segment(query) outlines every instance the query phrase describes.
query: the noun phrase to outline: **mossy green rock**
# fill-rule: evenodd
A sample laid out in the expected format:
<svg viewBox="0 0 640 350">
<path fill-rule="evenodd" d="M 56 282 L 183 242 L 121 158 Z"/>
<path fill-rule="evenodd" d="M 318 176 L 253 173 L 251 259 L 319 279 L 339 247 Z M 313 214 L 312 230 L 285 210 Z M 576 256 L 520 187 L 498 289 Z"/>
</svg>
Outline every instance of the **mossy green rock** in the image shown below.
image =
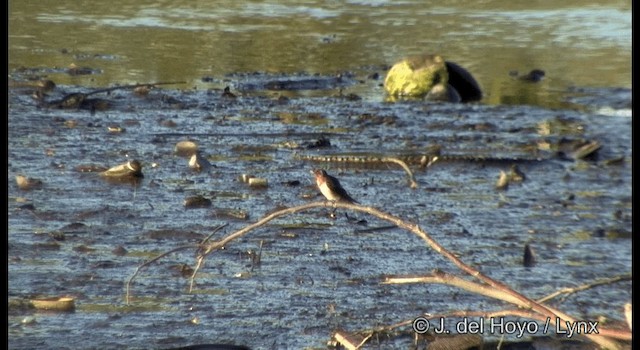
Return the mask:
<svg viewBox="0 0 640 350">
<path fill-rule="evenodd" d="M 436 55 L 409 56 L 394 65 L 387 74 L 384 84 L 386 91 L 393 96 L 424 96 L 428 94 L 435 85 L 442 83 L 446 84 L 448 80 L 448 75 L 444 59 L 440 56 Z"/>
<path fill-rule="evenodd" d="M 408 57 L 395 64 L 388 72 L 384 84 L 385 90 L 392 98 L 401 97 L 423 97 L 429 100 L 435 100 L 453 102 L 467 102 L 481 99 L 482 95 L 479 85 L 468 71 L 454 63 L 446 61 L 440 55 L 420 55 Z"/>
</svg>

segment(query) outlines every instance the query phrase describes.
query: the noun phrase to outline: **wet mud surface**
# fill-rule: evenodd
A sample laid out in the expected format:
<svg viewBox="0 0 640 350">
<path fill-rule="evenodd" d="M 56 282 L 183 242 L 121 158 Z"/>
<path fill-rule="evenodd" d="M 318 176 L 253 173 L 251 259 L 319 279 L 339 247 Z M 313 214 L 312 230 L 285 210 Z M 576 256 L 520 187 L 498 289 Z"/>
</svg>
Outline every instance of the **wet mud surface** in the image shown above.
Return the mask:
<svg viewBox="0 0 640 350">
<path fill-rule="evenodd" d="M 170 348 L 202 343 L 244 344 L 254 349 L 325 348 L 334 330 L 357 331 L 412 319 L 424 313 L 440 314 L 460 310 L 497 310 L 511 306 L 443 285 L 380 285 L 385 275 L 425 274 L 434 269 L 463 274 L 413 235 L 365 214 L 338 211 L 336 219 L 329 217 L 329 210 L 313 210 L 275 220 L 209 256 L 190 294 L 188 273 L 195 265 L 194 250 L 172 254 L 141 272 L 132 285 L 132 304 L 125 305 L 125 284 L 141 263 L 178 246 L 197 243 L 222 224 L 228 225 L 214 235 L 217 239 L 254 222 L 275 209 L 321 200 L 309 170 L 320 166 L 339 179 L 352 196 L 362 203 L 419 224 L 439 243 L 482 272 L 535 299 L 560 290 L 631 272 L 631 99 L 629 90 L 597 89 L 575 91 L 576 110 L 550 110 L 537 107 L 428 103 L 423 101 L 373 102 L 339 94 L 343 79 L 327 78 L 331 89 L 318 88 L 306 77 L 227 78 L 236 83 L 230 91 L 157 88 L 140 95 L 127 88 L 90 96 L 72 109 L 35 102 L 30 88 L 16 87 L 9 90 L 8 193 L 9 348 Z M 631 281 L 598 287 L 548 302 L 578 319 L 620 321 L 624 304 L 631 301 Z M 419 187 L 409 188 L 406 174 L 399 167 L 309 161 L 304 155 L 351 154 L 381 156 L 419 155 L 438 145 L 442 158 L 428 167 L 410 163 Z M 75 296 L 76 308 L 74 313 L 52 313 L 19 306 L 20 302 L 36 296 Z M 108 182 L 93 170 L 110 168 L 133 159 L 140 161 L 144 177 L 138 184 Z M 203 173 L 189 168 L 189 158 L 175 154 L 177 142 L 191 140 L 212 166 Z M 501 171 L 508 172 L 514 163 L 527 177 L 499 191 L 495 186 Z M 409 327 L 404 336 L 379 339 L 381 348 L 409 348 L 413 340 Z M 75 86 L 57 86 L 44 100 L 57 101 L 71 93 L 91 91 Z M 532 267 L 522 267 L 524 244 L 532 245 L 538 262 Z M 40 186 L 21 190 L 15 181 L 16 174 L 40 180 Z M 243 173 L 266 179 L 268 186 L 255 188 L 240 180 Z M 185 208 L 185 199 L 202 196 L 209 204 Z M 310 95 L 281 93 L 288 89 L 313 89 L 323 92 Z M 584 155 L 576 151 L 590 142 L 600 145 Z M 261 248 L 261 264 L 251 258 Z"/>
</svg>

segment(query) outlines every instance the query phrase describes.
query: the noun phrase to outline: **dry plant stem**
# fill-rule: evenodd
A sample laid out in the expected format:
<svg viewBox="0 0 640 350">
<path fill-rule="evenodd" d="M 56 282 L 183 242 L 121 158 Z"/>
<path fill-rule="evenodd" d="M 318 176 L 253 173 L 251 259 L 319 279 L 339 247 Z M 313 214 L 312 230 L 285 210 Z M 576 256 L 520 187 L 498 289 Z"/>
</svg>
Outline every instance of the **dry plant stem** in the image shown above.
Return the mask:
<svg viewBox="0 0 640 350">
<path fill-rule="evenodd" d="M 202 266 L 204 263 L 205 257 L 204 255 L 200 255 L 197 259 L 197 263 L 190 278 L 190 283 L 189 292 L 190 294 L 193 290 L 195 283 L 195 278 L 198 271 Z"/>
<path fill-rule="evenodd" d="M 419 283 L 435 283 L 446 284 L 470 291 L 470 292 L 483 295 L 488 297 L 505 301 L 519 306 L 526 307 L 519 299 L 514 297 L 508 293 L 504 293 L 502 290 L 491 287 L 486 284 L 481 284 L 469 281 L 454 275 L 449 274 L 441 271 L 434 271 L 433 276 L 405 277 L 388 277 L 381 283 L 386 284 L 396 284 Z"/>
<path fill-rule="evenodd" d="M 225 223 L 225 224 L 220 225 L 213 230 L 208 236 L 201 241 L 201 245 L 203 245 L 207 243 L 213 235 L 219 231 L 223 228 L 227 226 L 228 224 Z"/>
<path fill-rule="evenodd" d="M 189 245 L 181 246 L 161 254 L 154 258 L 150 260 L 145 262 L 139 266 L 137 268 L 134 274 L 128 279 L 126 286 L 126 304 L 129 305 L 130 303 L 130 288 L 132 282 L 142 269 L 159 260 L 164 257 L 176 252 L 187 249 L 197 249 L 200 245 L 193 244 Z"/>
<path fill-rule="evenodd" d="M 580 286 L 571 288 L 565 288 L 555 292 L 542 298 L 536 301 L 540 303 L 543 303 L 558 296 L 562 294 L 571 294 L 598 286 L 603 285 L 609 284 L 622 281 L 632 280 L 632 276 L 630 274 L 626 274 L 603 280 L 597 281 Z"/>
<path fill-rule="evenodd" d="M 203 247 L 213 235 L 219 231 L 223 228 L 227 226 L 227 224 L 223 224 L 218 226 L 205 238 L 197 245 L 187 245 L 178 247 L 171 250 L 167 252 L 163 253 L 148 261 L 144 263 L 138 267 L 133 275 L 128 279 L 126 286 L 126 304 L 129 305 L 130 301 L 130 288 L 131 284 L 140 271 L 147 266 L 161 259 L 162 258 L 178 251 L 193 248 L 197 249 Z M 200 254 L 198 264 L 192 275 L 191 280 L 191 289 L 193 286 L 193 281 L 194 277 L 204 258 Z"/>
</svg>

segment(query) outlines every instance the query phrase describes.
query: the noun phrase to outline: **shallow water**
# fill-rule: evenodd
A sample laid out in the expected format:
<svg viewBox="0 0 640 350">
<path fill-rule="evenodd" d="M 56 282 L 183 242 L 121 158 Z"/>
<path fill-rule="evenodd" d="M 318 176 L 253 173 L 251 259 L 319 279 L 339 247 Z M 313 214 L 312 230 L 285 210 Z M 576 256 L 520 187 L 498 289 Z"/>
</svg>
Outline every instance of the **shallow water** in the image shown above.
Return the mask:
<svg viewBox="0 0 640 350">
<path fill-rule="evenodd" d="M 321 97 L 275 100 L 260 95 L 229 99 L 211 93 L 156 90 L 143 99 L 126 91 L 109 94 L 112 109 L 98 112 L 36 108 L 30 98 L 13 89 L 9 104 L 9 298 L 25 299 L 37 295 L 72 295 L 79 299 L 76 313 L 60 315 L 18 309 L 9 313 L 10 348 L 41 346 L 64 347 L 71 331 L 86 347 L 160 348 L 221 341 L 247 344 L 256 349 L 322 347 L 336 328 L 355 330 L 412 319 L 421 313 L 500 308 L 500 304 L 455 291 L 439 285 L 380 286 L 384 274 L 423 274 L 435 268 L 460 273 L 415 237 L 399 229 L 367 230 L 389 224 L 356 212 L 330 219 L 327 210 L 315 210 L 276 220 L 210 256 L 198 280 L 195 294 L 187 293 L 188 281 L 174 270 L 184 264 L 195 266 L 193 250 L 169 256 L 141 273 L 133 285 L 133 305 L 124 305 L 124 283 L 144 260 L 181 245 L 198 242 L 220 224 L 228 223 L 225 234 L 257 220 L 275 208 L 319 200 L 308 170 L 317 166 L 327 167 L 360 202 L 421 224 L 436 240 L 485 273 L 535 298 L 565 287 L 626 273 L 631 270 L 631 162 L 629 117 L 523 107 L 406 103 L 386 104 Z M 500 170 L 508 170 L 511 162 L 441 161 L 424 170 L 415 167 L 418 189 L 410 189 L 403 171 L 392 167 L 363 168 L 336 164 L 317 164 L 299 160 L 296 155 L 344 152 L 395 154 L 419 152 L 434 143 L 453 153 L 489 148 L 504 156 L 518 153 L 524 145 L 578 136 L 603 143 L 597 160 L 564 161 L 555 156 L 519 164 L 528 179 L 501 192 L 493 188 Z M 565 311 L 590 320 L 602 315 L 619 320 L 622 305 L 631 298 L 627 281 L 584 293 L 557 304 Z M 108 183 L 94 173 L 79 173 L 76 168 L 82 165 L 114 165 L 132 158 L 142 160 L 145 177 L 140 186 Z M 187 138 L 195 141 L 215 166 L 208 174 L 190 172 L 186 159 L 173 154 L 176 143 Z M 43 180 L 43 189 L 19 191 L 12 175 L 21 173 Z M 237 179 L 244 172 L 268 179 L 268 189 L 252 189 Z M 184 209 L 183 200 L 198 193 L 212 200 L 211 208 Z M 529 242 L 537 252 L 538 264 L 533 268 L 522 268 L 522 249 Z M 257 251 L 262 241 L 262 265 L 252 269 L 248 250 Z M 304 148 L 323 136 L 333 145 L 324 151 Z M 219 216 L 224 209 L 245 211 L 248 221 Z M 126 127 L 123 133 L 110 134 L 106 127 L 116 125 Z M 37 324 L 19 325 L 26 315 L 35 315 Z M 171 97 L 187 107 L 176 109 L 165 103 Z M 122 256 L 112 252 L 121 245 L 128 252 Z M 402 339 L 386 345 L 404 347 Z M 178 126 L 166 126 L 169 118 Z"/>
<path fill-rule="evenodd" d="M 361 213 L 338 211 L 337 219 L 329 218 L 327 210 L 313 210 L 275 220 L 209 256 L 193 293 L 188 293 L 189 281 L 178 272 L 182 265 L 195 266 L 194 250 L 170 255 L 143 271 L 133 283 L 133 304 L 125 305 L 125 284 L 142 262 L 172 248 L 200 241 L 221 224 L 229 225 L 213 236 L 219 238 L 258 220 L 276 208 L 320 200 L 309 169 L 325 166 L 361 202 L 416 223 L 464 261 L 532 298 L 631 271 L 631 157 L 630 26 L 625 25 L 630 4 L 611 2 L 582 6 L 570 3 L 559 9 L 538 1 L 536 8 L 520 9 L 495 1 L 477 9 L 456 3 L 426 10 L 412 2 L 374 2 L 371 6 L 354 0 L 342 6 L 314 2 L 292 5 L 263 3 L 209 5 L 191 2 L 95 4 L 86 8 L 67 1 L 43 8 L 33 4 L 10 4 L 10 68 L 17 79 L 46 75 L 59 85 L 47 100 L 96 87 L 140 81 L 188 80 L 187 89 L 159 88 L 142 97 L 125 90 L 91 96 L 111 102 L 107 110 L 39 108 L 27 88 L 12 88 L 9 93 L 8 186 L 8 292 L 10 302 L 37 296 L 72 295 L 78 299 L 75 313 L 48 313 L 12 306 L 8 316 L 9 348 L 172 348 L 191 344 L 224 342 L 249 345 L 254 349 L 324 348 L 336 329 L 355 331 L 412 319 L 423 313 L 445 313 L 457 310 L 500 310 L 508 305 L 441 285 L 381 285 L 384 275 L 424 274 L 436 268 L 457 274 L 463 274 L 416 237 L 397 228 L 374 230 L 389 224 Z M 488 96 L 479 104 L 457 105 L 410 101 L 386 104 L 378 80 L 365 78 L 395 60 L 401 52 L 416 53 L 416 33 L 429 33 L 417 43 L 434 45 L 442 52 L 457 52 L 454 60 L 469 68 L 482 84 Z M 410 190 L 406 176 L 397 166 L 370 167 L 303 161 L 299 155 L 358 153 L 392 155 L 419 154 L 432 145 L 441 145 L 445 154 L 467 155 L 494 154 L 500 161 L 442 160 L 425 169 L 412 165 L 419 188 Z M 555 307 L 583 320 L 621 320 L 623 304 L 631 301 L 631 281 L 593 288 L 550 303 Z M 353 72 L 340 97 L 338 88 L 297 91 L 241 90 L 273 78 L 294 79 L 303 71 L 330 80 L 335 72 Z M 134 158 L 141 160 L 145 177 L 140 186 L 107 183 L 95 173 L 80 173 L 77 166 L 113 166 Z M 595 159 L 569 160 L 543 148 L 566 139 L 595 140 L 603 144 Z M 177 141 L 193 140 L 215 167 L 208 173 L 194 173 L 174 150 Z M 526 180 L 500 192 L 494 186 L 500 172 L 515 163 L 526 173 Z M 533 67 L 546 69 L 549 78 L 538 84 L 523 84 L 508 76 L 508 69 L 526 70 Z M 42 189 L 20 191 L 13 176 L 23 174 L 43 180 Z M 63 72 L 70 61 L 100 69 L 100 74 L 71 76 Z M 199 194 L 213 201 L 210 208 L 185 209 L 184 199 Z M 244 173 L 268 179 L 267 189 L 254 189 L 237 179 Z M 532 244 L 538 261 L 534 268 L 521 267 L 524 244 Z M 384 341 L 379 348 L 408 348 L 413 341 L 407 328 L 407 336 Z M 534 146 L 541 161 L 512 160 Z M 249 251 L 257 251 L 262 243 L 262 265 L 252 266 Z M 331 142 L 329 148 L 307 148 L 324 137 Z M 238 98 L 224 98 L 220 89 L 228 84 Z M 229 218 L 227 211 L 246 212 L 248 219 Z M 532 23 L 543 16 L 546 24 L 538 33 Z M 606 66 L 595 65 L 604 56 L 611 58 Z M 126 130 L 118 134 L 107 130 L 115 125 Z M 346 99 L 348 93 L 357 93 L 362 100 Z M 565 63 L 550 54 L 561 50 Z M 594 31 L 594 23 L 602 23 L 606 30 Z M 35 323 L 22 323 L 26 317 L 35 317 Z M 506 62 L 495 64 L 501 54 Z"/>
<path fill-rule="evenodd" d="M 225 75 L 240 72 L 306 73 L 329 75 L 352 71 L 363 80 L 374 71 L 384 77 L 385 68 L 404 56 L 425 53 L 436 53 L 467 68 L 477 79 L 485 92 L 483 103 L 571 108 L 572 104 L 566 102 L 566 90 L 572 87 L 631 87 L 631 1 L 585 1 L 518 3 L 507 1 L 489 1 L 474 3 L 456 1 L 430 6 L 414 1 L 392 1 L 331 3 L 319 1 L 289 2 L 270 1 L 250 2 L 218 1 L 214 4 L 201 1 L 149 1 L 79 4 L 73 0 L 53 3 L 14 2 L 9 5 L 9 72 L 21 67 L 45 69 L 34 73 L 47 75 L 58 83 L 100 87 L 121 84 L 161 81 L 186 81 L 185 88 L 220 88 L 233 82 L 225 81 Z M 539 84 L 524 84 L 509 73 L 525 74 L 534 68 L 546 71 L 545 79 Z M 382 100 L 381 88 L 357 85 L 347 90 L 372 100 Z M 65 73 L 70 64 L 95 69 L 99 74 L 71 76 Z M 204 83 L 201 78 L 213 78 Z"/>
</svg>

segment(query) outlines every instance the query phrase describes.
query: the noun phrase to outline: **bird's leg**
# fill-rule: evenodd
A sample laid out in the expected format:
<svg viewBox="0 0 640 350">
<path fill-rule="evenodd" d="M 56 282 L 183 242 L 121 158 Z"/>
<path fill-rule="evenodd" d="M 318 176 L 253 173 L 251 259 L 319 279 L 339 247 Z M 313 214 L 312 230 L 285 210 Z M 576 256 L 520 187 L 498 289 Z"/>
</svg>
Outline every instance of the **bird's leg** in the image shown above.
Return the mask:
<svg viewBox="0 0 640 350">
<path fill-rule="evenodd" d="M 335 219 L 337 218 L 336 214 L 337 208 L 335 205 L 336 202 L 334 201 L 329 201 L 332 203 L 333 207 L 329 215 L 331 217 L 329 218 Z"/>
</svg>

